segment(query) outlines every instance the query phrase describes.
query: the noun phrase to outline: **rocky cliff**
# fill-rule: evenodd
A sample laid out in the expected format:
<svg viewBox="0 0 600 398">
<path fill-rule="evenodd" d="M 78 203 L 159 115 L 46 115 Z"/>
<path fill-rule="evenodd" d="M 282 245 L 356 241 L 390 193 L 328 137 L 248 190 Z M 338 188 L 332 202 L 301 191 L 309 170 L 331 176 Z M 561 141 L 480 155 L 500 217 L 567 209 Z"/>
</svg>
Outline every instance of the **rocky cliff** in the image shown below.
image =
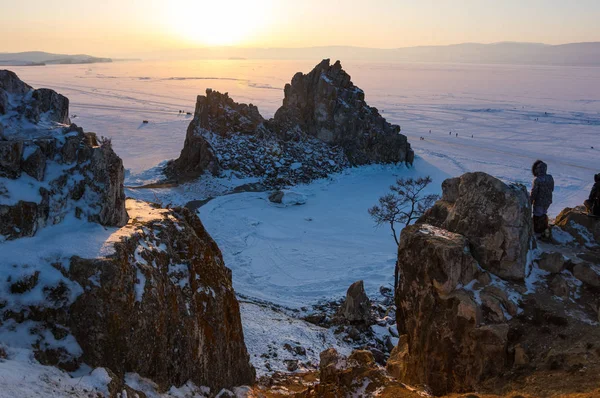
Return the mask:
<svg viewBox="0 0 600 398">
<path fill-rule="evenodd" d="M 8 100 L 0 108 L 0 218 L 0 240 L 8 240 L 26 236 L 32 236 L 42 227 L 59 223 L 70 214 L 76 217 L 109 226 L 122 226 L 126 224 L 125 197 L 123 187 L 124 171 L 121 159 L 113 151 L 109 141 L 99 141 L 95 133 L 86 133 L 75 125 L 68 126 L 68 99 L 49 89 L 33 89 L 9 71 L 0 71 L 0 96 Z"/>
<path fill-rule="evenodd" d="M 101 139 L 73 125 L 68 126 L 68 100 L 51 90 L 33 90 L 10 72 L 0 71 L 0 94 L 7 99 L 0 121 L 4 134 L 0 146 L 0 317 L 0 344 L 12 350 L 31 350 L 38 362 L 72 371 L 84 364 L 108 369 L 117 376 L 116 385 L 121 385 L 125 373 L 133 372 L 156 382 L 161 390 L 190 381 L 218 392 L 221 388 L 253 383 L 255 375 L 245 346 L 238 304 L 231 282 L 231 272 L 225 265 L 220 251 L 197 217 L 184 208 L 162 209 L 152 204 L 125 199 L 123 187 L 123 165 L 107 139 Z"/>
<path fill-rule="evenodd" d="M 532 233 L 530 205 L 524 187 L 507 185 L 493 177 L 482 173 L 468 173 L 463 176 L 445 181 L 442 187 L 444 196 L 416 224 L 402 230 L 397 262 L 399 281 L 396 291 L 397 318 L 400 341 L 388 360 L 388 371 L 402 382 L 419 386 L 436 395 L 485 389 L 510 391 L 519 379 L 535 373 L 541 375 L 551 371 L 563 378 L 576 368 L 581 369 L 580 387 L 598 382 L 595 369 L 600 365 L 600 352 L 595 351 L 592 341 L 598 338 L 598 293 L 594 275 L 600 275 L 594 263 L 599 257 L 580 247 L 577 251 L 585 250 L 585 256 L 561 245 L 546 245 L 536 249 Z M 554 384 L 560 391 L 573 391 L 572 386 Z M 583 229 L 572 223 L 572 229 L 579 231 Z M 534 388 L 544 389 L 543 383 Z"/>
<path fill-rule="evenodd" d="M 183 181 L 197 177 L 206 171 L 216 175 L 226 170 L 245 176 L 260 177 L 266 185 L 276 187 L 321 178 L 347 167 L 372 163 L 395 163 L 404 162 L 412 164 L 414 155 L 406 137 L 400 134 L 400 127 L 387 122 L 376 109 L 366 104 L 363 91 L 352 83 L 349 75 L 343 70 L 339 61 L 332 65 L 325 59 L 307 75 L 298 72 L 285 88 L 283 104 L 272 119 L 264 120 L 255 106 L 235 103 L 229 96 L 208 89 L 205 96 L 198 96 L 194 118 L 188 128 L 184 147 L 179 158 L 169 163 L 164 173 L 172 179 Z"/>
</svg>

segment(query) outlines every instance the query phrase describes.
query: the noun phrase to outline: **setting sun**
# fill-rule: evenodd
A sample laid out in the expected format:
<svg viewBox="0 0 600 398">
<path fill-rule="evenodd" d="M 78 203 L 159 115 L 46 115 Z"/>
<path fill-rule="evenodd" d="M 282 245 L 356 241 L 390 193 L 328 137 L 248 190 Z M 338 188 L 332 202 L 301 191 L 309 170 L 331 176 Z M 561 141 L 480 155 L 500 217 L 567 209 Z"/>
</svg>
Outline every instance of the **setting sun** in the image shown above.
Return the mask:
<svg viewBox="0 0 600 398">
<path fill-rule="evenodd" d="M 270 0 L 262 0 L 250 2 L 245 0 L 211 1 L 178 0 L 174 6 L 169 5 L 170 15 L 167 23 L 171 29 L 183 39 L 197 44 L 208 45 L 234 45 L 246 43 L 252 36 L 256 35 L 265 22 L 268 15 Z"/>
</svg>

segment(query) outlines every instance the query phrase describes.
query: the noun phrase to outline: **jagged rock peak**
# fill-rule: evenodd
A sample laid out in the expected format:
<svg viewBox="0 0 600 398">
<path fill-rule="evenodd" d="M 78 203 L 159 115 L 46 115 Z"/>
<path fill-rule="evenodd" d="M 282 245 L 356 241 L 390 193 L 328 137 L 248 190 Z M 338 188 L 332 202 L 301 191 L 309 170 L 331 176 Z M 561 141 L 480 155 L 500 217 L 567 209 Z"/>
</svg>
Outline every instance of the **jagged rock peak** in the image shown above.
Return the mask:
<svg viewBox="0 0 600 398">
<path fill-rule="evenodd" d="M 188 128 L 183 149 L 179 158 L 168 163 L 164 173 L 171 179 L 181 181 L 196 178 L 206 172 L 217 175 L 226 170 L 247 177 L 260 177 L 265 185 L 271 188 L 278 188 L 323 177 L 347 167 L 372 163 L 413 163 L 414 154 L 405 136 L 400 134 L 400 127 L 389 123 L 381 116 L 376 108 L 368 106 L 364 100 L 364 92 L 353 84 L 348 74 L 343 70 L 339 61 L 332 65 L 325 59 L 312 71 L 306 75 L 300 72 L 293 77 L 292 83 L 286 85 L 283 103 L 272 120 L 264 120 L 255 106 L 236 103 L 229 96 L 209 89 L 204 96 L 198 96 L 194 117 Z"/>
<path fill-rule="evenodd" d="M 6 70 L 0 70 L 0 139 L 8 139 L 13 135 L 32 134 L 30 123 L 37 125 L 33 130 L 40 134 L 40 131 L 52 129 L 58 124 L 70 124 L 69 113 L 69 100 L 62 95 L 57 93 L 53 90 L 43 88 L 35 89 L 20 80 L 14 72 Z"/>
<path fill-rule="evenodd" d="M 5 113 L 0 112 L 0 130 L 5 132 L 0 138 L 0 242 L 26 236 L 33 236 L 41 227 L 59 223 L 69 214 L 108 226 L 124 226 L 129 218 L 125 209 L 125 197 L 123 185 L 124 171 L 122 161 L 113 150 L 109 140 L 98 140 L 96 133 L 87 133 L 74 124 L 67 127 L 63 123 L 68 121 L 68 99 L 49 89 L 34 90 L 10 71 L 0 71 L 0 98 L 4 94 L 8 100 Z"/>
<path fill-rule="evenodd" d="M 254 132 L 260 123 L 264 121 L 256 106 L 249 104 L 237 103 L 231 99 L 227 93 L 223 94 L 217 91 L 207 88 L 205 96 L 198 96 L 194 118 L 198 119 L 196 123 L 199 128 L 205 129 L 221 135 L 225 135 L 231 133 L 242 133 L 249 134 Z"/>
<path fill-rule="evenodd" d="M 400 134 L 400 127 L 389 123 L 382 117 L 377 109 L 366 105 L 364 91 L 352 84 L 351 77 L 343 70 L 339 60 L 330 66 L 330 59 L 325 59 L 307 74 L 297 73 L 289 84 L 285 85 L 283 105 L 279 108 L 270 124 L 280 134 L 284 135 L 297 126 L 306 133 L 328 143 L 342 146 L 352 165 L 375 163 L 384 163 L 403 162 L 412 163 L 414 155 L 406 137 Z"/>
</svg>

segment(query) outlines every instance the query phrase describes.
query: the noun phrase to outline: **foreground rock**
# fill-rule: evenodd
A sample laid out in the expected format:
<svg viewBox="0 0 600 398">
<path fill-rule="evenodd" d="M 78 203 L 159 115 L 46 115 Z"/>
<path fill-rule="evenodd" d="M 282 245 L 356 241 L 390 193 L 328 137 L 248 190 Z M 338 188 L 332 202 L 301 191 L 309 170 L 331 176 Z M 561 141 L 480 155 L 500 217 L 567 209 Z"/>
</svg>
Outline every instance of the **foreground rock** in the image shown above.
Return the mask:
<svg viewBox="0 0 600 398">
<path fill-rule="evenodd" d="M 206 172 L 217 175 L 228 171 L 244 177 L 259 177 L 269 187 L 276 188 L 321 178 L 350 166 L 374 163 L 413 163 L 414 154 L 405 136 L 400 134 L 400 127 L 386 122 L 376 109 L 368 106 L 364 100 L 364 93 L 352 84 L 350 77 L 341 67 L 339 61 L 331 66 L 328 60 L 324 60 L 309 74 L 298 73 L 286 87 L 283 104 L 273 119 L 265 121 L 255 106 L 235 103 L 229 96 L 208 89 L 205 96 L 198 96 L 194 118 L 188 128 L 184 147 L 179 158 L 170 162 L 164 172 L 169 178 L 179 181 L 185 181 L 199 176 Z"/>
<path fill-rule="evenodd" d="M 520 280 L 524 278 L 527 261 L 527 255 L 533 244 L 531 213 L 527 191 L 523 185 L 506 185 L 499 180 L 484 173 L 467 173 L 460 177 L 446 180 L 442 185 L 443 196 L 418 222 L 427 223 L 465 236 L 469 241 L 469 245 L 474 257 L 483 268 L 503 278 Z"/>
<path fill-rule="evenodd" d="M 210 387 L 213 392 L 254 382 L 255 373 L 246 350 L 238 305 L 231 283 L 231 271 L 225 267 L 220 250 L 195 215 L 185 208 L 163 209 L 156 205 L 124 199 L 122 162 L 112 149 L 109 140 L 101 139 L 74 126 L 64 126 L 61 114 L 65 101 L 57 94 L 43 91 L 38 95 L 11 73 L 0 73 L 0 88 L 9 94 L 8 112 L 0 118 L 5 140 L 0 142 L 0 250 L 0 343 L 11 349 L 29 349 L 40 363 L 75 372 L 82 364 L 106 368 L 111 380 L 110 395 L 117 397 L 124 388 L 123 378 L 126 373 L 135 373 L 153 380 L 162 391 L 191 381 L 197 385 Z M 30 98 L 41 103 L 31 105 Z"/>
<path fill-rule="evenodd" d="M 444 394 L 449 392 L 470 390 L 487 374 L 497 374 L 505 367 L 508 331 L 504 311 L 511 311 L 515 316 L 517 307 L 503 294 L 486 287 L 478 294 L 480 302 L 465 286 L 472 286 L 481 272 L 469 248 L 469 241 L 463 236 L 429 225 L 421 224 L 408 227 L 401 234 L 398 262 L 401 277 L 396 296 L 398 327 L 399 333 L 405 335 L 389 360 L 397 362 L 392 375 L 411 384 L 427 385 L 434 394 Z"/>
<path fill-rule="evenodd" d="M 435 395 L 471 390 L 487 376 L 501 374 L 507 362 L 508 319 L 517 314 L 517 305 L 502 288 L 490 284 L 492 279 L 488 271 L 497 276 L 510 279 L 524 279 L 527 262 L 527 254 L 532 244 L 531 210 L 524 188 L 507 185 L 485 173 L 468 173 L 460 177 L 447 180 L 442 184 L 443 196 L 416 224 L 402 230 L 398 254 L 398 272 L 400 280 L 396 293 L 398 332 L 404 335 L 391 357 L 393 375 L 411 384 L 427 385 Z"/>
<path fill-rule="evenodd" d="M 572 236 L 577 244 L 587 246 L 596 246 L 600 245 L 600 219 L 588 216 L 586 209 L 582 206 L 572 208 L 565 208 L 556 218 L 555 225 Z"/>
<path fill-rule="evenodd" d="M 122 161 L 114 152 L 108 140 L 98 140 L 95 133 L 86 133 L 75 125 L 67 127 L 62 124 L 68 121 L 68 99 L 51 90 L 43 89 L 35 90 L 18 79 L 11 71 L 0 71 L 0 91 L 12 96 L 4 115 L 0 115 L 0 125 L 4 133 L 0 145 L 0 240 L 10 240 L 25 236 L 32 236 L 42 227 L 59 223 L 69 214 L 108 226 L 124 226 L 128 218 L 125 208 L 125 198 L 123 186 L 124 172 Z"/>
<path fill-rule="evenodd" d="M 396 290 L 397 319 L 400 338 L 387 363 L 388 372 L 402 382 L 423 388 L 436 395 L 473 391 L 509 391 L 509 386 L 520 386 L 553 371 L 558 378 L 568 378 L 578 368 L 577 382 L 569 386 L 552 380 L 537 384 L 535 388 L 546 391 L 543 384 L 552 385 L 562 392 L 574 391 L 575 386 L 588 389 L 598 383 L 597 371 L 600 367 L 600 355 L 594 348 L 600 335 L 597 326 L 600 274 L 589 252 L 585 257 L 572 248 L 543 245 L 543 249 L 532 250 L 535 245 L 532 234 L 530 206 L 523 188 L 519 186 L 509 186 L 484 173 L 469 173 L 443 183 L 443 197 L 414 225 L 402 230 L 398 254 L 399 285 Z"/>
</svg>

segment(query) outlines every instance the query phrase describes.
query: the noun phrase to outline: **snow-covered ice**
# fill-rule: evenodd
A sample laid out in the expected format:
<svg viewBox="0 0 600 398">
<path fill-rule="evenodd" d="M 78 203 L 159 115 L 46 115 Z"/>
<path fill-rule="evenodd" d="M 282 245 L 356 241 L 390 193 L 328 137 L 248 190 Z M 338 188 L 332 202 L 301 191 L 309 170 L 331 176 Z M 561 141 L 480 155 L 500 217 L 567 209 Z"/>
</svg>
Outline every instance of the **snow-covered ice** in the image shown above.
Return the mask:
<svg viewBox="0 0 600 398">
<path fill-rule="evenodd" d="M 398 177 L 430 175 L 435 179 L 431 189 L 436 191 L 446 175 L 419 158 L 412 169 L 401 166 L 371 166 L 347 170 L 330 178 L 294 187 L 294 191 L 306 197 L 306 203 L 300 206 L 283 206 L 271 203 L 268 199 L 268 193 L 247 193 L 222 196 L 214 199 L 199 209 L 198 215 L 223 252 L 225 263 L 233 270 L 234 288 L 241 294 L 292 307 L 299 307 L 342 296 L 353 282 L 363 279 L 368 293 L 375 294 L 380 286 L 392 283 L 396 258 L 396 246 L 388 226 L 376 227 L 367 211 Z"/>
</svg>

